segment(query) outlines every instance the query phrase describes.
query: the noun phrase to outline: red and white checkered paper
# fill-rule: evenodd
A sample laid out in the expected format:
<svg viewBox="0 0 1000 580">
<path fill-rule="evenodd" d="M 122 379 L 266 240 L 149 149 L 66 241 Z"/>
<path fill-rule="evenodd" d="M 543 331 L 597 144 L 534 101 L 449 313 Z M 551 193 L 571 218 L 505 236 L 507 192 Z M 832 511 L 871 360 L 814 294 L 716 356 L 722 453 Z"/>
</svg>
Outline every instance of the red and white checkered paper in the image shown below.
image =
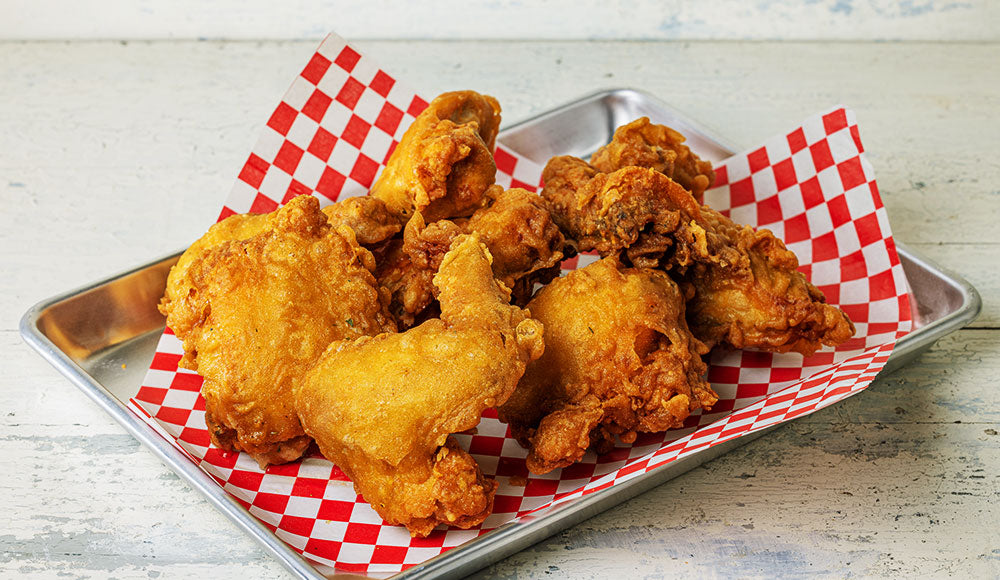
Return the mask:
<svg viewBox="0 0 1000 580">
<path fill-rule="evenodd" d="M 797 129 L 718 164 L 716 187 L 706 193 L 706 202 L 739 222 L 770 229 L 799 256 L 802 271 L 856 322 L 857 336 L 843 345 L 808 357 L 739 351 L 712 357 L 708 378 L 720 398 L 711 413 L 690 416 L 685 429 L 658 434 L 641 434 L 631 446 L 621 446 L 601 458 L 589 453 L 580 463 L 542 476 L 529 475 L 524 463 L 525 453 L 492 411 L 486 413 L 475 434 L 456 435 L 486 473 L 500 482 L 492 515 L 475 530 L 439 529 L 424 539 L 412 539 L 404 527 L 385 525 L 336 466 L 318 455 L 263 471 L 248 456 L 212 448 L 206 428 L 198 374 L 176 368 L 183 348 L 169 329 L 162 336 L 148 374 L 131 404 L 149 425 L 171 441 L 277 535 L 327 573 L 336 570 L 385 576 L 422 562 L 508 522 L 537 515 L 556 505 L 599 491 L 725 441 L 807 414 L 865 389 L 887 361 L 896 340 L 912 328 L 906 281 L 893 244 L 886 214 L 851 111 L 841 107 L 809 118 Z M 220 219 L 234 213 L 271 211 L 295 195 L 314 194 L 325 203 L 366 193 L 408 125 L 428 102 L 333 34 L 322 43 L 268 121 L 222 211 Z M 542 168 L 513 152 L 497 148 L 498 183 L 537 190 Z M 565 270 L 580 267 L 596 258 L 584 255 L 564 263 Z"/>
</svg>

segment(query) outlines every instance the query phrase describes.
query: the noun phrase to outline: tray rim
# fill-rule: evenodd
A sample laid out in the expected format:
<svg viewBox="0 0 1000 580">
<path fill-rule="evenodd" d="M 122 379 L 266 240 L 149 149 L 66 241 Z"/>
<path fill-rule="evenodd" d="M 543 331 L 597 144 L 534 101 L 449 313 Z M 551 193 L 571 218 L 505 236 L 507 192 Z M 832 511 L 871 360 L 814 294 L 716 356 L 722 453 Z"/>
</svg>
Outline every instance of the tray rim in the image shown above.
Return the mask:
<svg viewBox="0 0 1000 580">
<path fill-rule="evenodd" d="M 181 250 L 40 301 L 28 309 L 20 320 L 19 329 L 22 339 L 171 469 L 273 556 L 295 577 L 318 580 L 328 578 L 236 501 L 204 471 L 196 465 L 181 451 L 152 428 L 132 409 L 112 393 L 44 335 L 37 323 L 45 310 L 68 299 L 178 257 Z M 397 579 L 467 574 L 486 566 L 654 487 L 699 465 L 747 443 L 784 424 L 782 423 L 733 440 L 659 467 L 643 475 L 561 505 L 537 517 L 505 524 L 450 550 L 391 576 Z M 898 341 L 883 372 L 890 372 L 942 337 L 970 324 L 981 312 L 982 302 L 978 291 L 961 275 L 935 262 L 897 241 L 895 245 L 899 254 L 922 268 L 938 273 L 960 293 L 963 303 L 952 312 L 907 334 Z M 629 88 L 612 88 L 595 91 L 512 124 L 498 134 L 498 142 L 505 133 L 590 101 L 616 96 L 635 95 L 698 127 L 704 137 L 732 152 L 740 150 L 737 146 L 647 92 Z M 331 577 L 360 578 L 353 574 L 335 572 Z"/>
</svg>

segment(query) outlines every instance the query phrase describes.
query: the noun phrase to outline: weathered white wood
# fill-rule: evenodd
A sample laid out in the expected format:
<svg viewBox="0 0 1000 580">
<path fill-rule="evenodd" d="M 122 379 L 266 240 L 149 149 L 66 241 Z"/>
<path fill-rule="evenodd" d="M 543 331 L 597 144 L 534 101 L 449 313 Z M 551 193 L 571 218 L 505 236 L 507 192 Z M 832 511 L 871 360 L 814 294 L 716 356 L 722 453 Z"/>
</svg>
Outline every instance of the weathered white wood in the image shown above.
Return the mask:
<svg viewBox="0 0 1000 580">
<path fill-rule="evenodd" d="M 735 0 L 702 0 L 696 3 L 679 0 L 565 0 L 526 3 L 518 0 L 397 2 L 382 0 L 363 2 L 322 2 L 301 0 L 277 4 L 266 0 L 201 2 L 197 0 L 4 0 L 0 5 L 0 38 L 34 39 L 119 38 L 319 39 L 332 29 L 350 38 L 419 39 L 618 39 L 937 40 L 958 41 L 999 39 L 1000 17 L 996 3 L 988 0 L 900 2 L 885 0 L 766 0 L 758 3 Z"/>
<path fill-rule="evenodd" d="M 425 93 L 468 87 L 496 94 L 512 121 L 602 87 L 633 86 L 655 94 L 747 146 L 836 101 L 855 107 L 897 238 L 967 276 L 984 296 L 985 310 L 973 327 L 949 337 L 920 359 L 856 397 L 800 421 L 494 566 L 485 573 L 503 577 L 566 576 L 767 576 L 803 573 L 988 577 L 1000 575 L 996 521 L 1000 520 L 1000 415 L 995 377 L 1000 375 L 1000 279 L 996 265 L 999 167 L 995 160 L 1000 88 L 994 70 L 998 44 L 505 42 L 363 42 L 358 44 Z M 10 522 L 0 534 L 0 576 L 157 577 L 275 577 L 283 573 L 275 562 L 171 473 L 18 339 L 16 320 L 34 301 L 183 247 L 210 223 L 262 124 L 315 42 L 0 43 L 0 295 L 0 348 L 6 362 L 0 381 L 0 451 L 7 466 L 0 480 Z"/>
</svg>

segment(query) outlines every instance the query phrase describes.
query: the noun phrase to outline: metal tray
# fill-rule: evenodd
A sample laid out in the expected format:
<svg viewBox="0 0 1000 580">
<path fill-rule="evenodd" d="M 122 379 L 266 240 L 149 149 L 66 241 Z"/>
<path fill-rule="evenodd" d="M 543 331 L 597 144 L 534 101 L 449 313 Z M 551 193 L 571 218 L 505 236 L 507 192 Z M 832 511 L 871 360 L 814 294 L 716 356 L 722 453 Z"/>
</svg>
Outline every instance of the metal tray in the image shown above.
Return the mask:
<svg viewBox="0 0 1000 580">
<path fill-rule="evenodd" d="M 135 395 L 150 363 L 165 320 L 156 308 L 170 268 L 179 256 L 179 252 L 36 304 L 21 318 L 20 331 L 26 341 L 177 474 L 205 496 L 208 501 L 259 542 L 297 577 L 318 579 L 323 577 L 313 566 L 246 511 L 181 452 L 141 420 L 125 403 Z M 599 92 L 507 128 L 499 136 L 500 143 L 542 164 L 553 155 L 568 154 L 586 156 L 610 140 L 614 128 L 643 115 L 681 130 L 694 150 L 714 162 L 728 157 L 738 149 L 654 98 L 639 91 L 622 89 Z M 770 428 L 716 446 L 610 488 L 555 507 L 527 521 L 506 524 L 426 562 L 399 573 L 393 578 L 458 577 L 480 569 L 765 434 Z M 941 338 L 973 321 L 982 307 L 977 291 L 964 279 L 897 243 L 898 252 L 910 285 L 915 329 L 899 341 L 885 369 L 886 373 L 909 362 Z"/>
</svg>

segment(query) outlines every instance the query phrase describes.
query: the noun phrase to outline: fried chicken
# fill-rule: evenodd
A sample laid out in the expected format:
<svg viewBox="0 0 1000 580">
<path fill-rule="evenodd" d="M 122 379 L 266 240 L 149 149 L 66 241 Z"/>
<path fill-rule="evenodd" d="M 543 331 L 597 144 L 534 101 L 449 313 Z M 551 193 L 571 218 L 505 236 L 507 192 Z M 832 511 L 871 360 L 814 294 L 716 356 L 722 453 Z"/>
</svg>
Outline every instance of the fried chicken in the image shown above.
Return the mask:
<svg viewBox="0 0 1000 580">
<path fill-rule="evenodd" d="M 668 176 L 691 193 L 698 203 L 703 203 L 704 192 L 715 182 L 715 175 L 710 162 L 702 160 L 684 144 L 685 136 L 665 125 L 652 124 L 646 116 L 617 128 L 610 143 L 596 151 L 589 162 L 602 173 L 611 173 L 626 166 L 635 166 L 653 169 Z"/>
<path fill-rule="evenodd" d="M 515 436 L 528 448 L 527 468 L 539 475 L 578 462 L 588 448 L 595 447 L 599 453 L 609 451 L 617 437 L 630 444 L 638 432 L 657 432 L 680 427 L 692 411 L 710 408 L 718 399 L 704 378 L 706 367 L 700 356 L 709 350 L 690 334 L 685 320 L 684 301 L 676 284 L 664 272 L 650 269 L 625 268 L 609 257 L 559 278 L 542 289 L 528 305 L 529 312 L 545 325 L 545 353 L 529 366 L 513 396 L 499 410 L 500 419 L 510 423 Z"/>
<path fill-rule="evenodd" d="M 842 311 L 825 303 L 824 295 L 799 272 L 796 258 L 769 230 L 754 231 L 705 206 L 700 206 L 688 192 L 660 171 L 628 165 L 607 174 L 581 160 L 570 157 L 556 157 L 550 160 L 543 173 L 545 187 L 542 194 L 550 203 L 553 217 L 569 239 L 576 240 L 581 250 L 595 249 L 603 256 L 618 257 L 638 267 L 657 267 L 667 271 L 689 291 L 688 322 L 695 337 L 712 347 L 722 343 L 735 348 L 753 348 L 773 352 L 797 352 L 809 356 L 824 345 L 834 346 L 847 340 L 854 334 L 854 326 Z"/>
<path fill-rule="evenodd" d="M 405 238 L 394 238 L 375 252 L 376 268 L 375 274 L 379 285 L 390 298 L 389 309 L 400 330 L 410 328 L 423 319 L 426 311 L 435 300 L 433 278 L 436 270 L 414 262 L 404 248 Z"/>
<path fill-rule="evenodd" d="M 402 240 L 393 240 L 384 251 L 376 253 L 377 270 L 376 275 L 380 283 L 392 296 L 390 309 L 402 327 L 411 327 L 435 298 L 432 278 L 454 239 L 463 234 L 477 234 L 493 256 L 492 268 L 496 279 L 512 290 L 513 302 L 521 307 L 530 299 L 535 283 L 545 284 L 560 275 L 559 265 L 564 257 L 565 239 L 549 213 L 546 201 L 535 193 L 516 188 L 506 190 L 494 185 L 485 195 L 485 205 L 467 219 L 441 220 L 427 224 L 419 211 L 406 224 Z"/>
<path fill-rule="evenodd" d="M 188 272 L 194 264 L 199 264 L 206 252 L 215 247 L 230 241 L 241 241 L 256 235 L 266 227 L 268 220 L 268 214 L 236 214 L 228 217 L 211 226 L 208 231 L 185 251 L 171 269 L 165 291 L 158 308 L 162 314 L 169 317 L 171 311 L 180 310 L 189 312 L 198 310 L 200 297 Z M 175 317 L 172 321 L 168 320 L 168 325 L 179 336 L 190 333 L 193 325 L 199 322 L 195 317 Z M 194 364 L 193 353 L 186 352 L 181 364 Z"/>
<path fill-rule="evenodd" d="M 559 228 L 553 220 L 546 201 L 539 195 L 520 188 L 514 188 L 503 191 L 496 188 L 487 193 L 489 205 L 476 211 L 462 227 L 463 231 L 478 234 L 493 256 L 493 269 L 495 277 L 512 290 L 515 303 L 522 306 L 531 298 L 535 284 L 545 284 L 560 275 L 560 264 L 567 252 L 566 241 Z"/>
<path fill-rule="evenodd" d="M 209 249 L 227 242 L 243 241 L 261 232 L 267 225 L 270 214 L 237 214 L 228 217 L 211 226 L 208 231 L 185 251 L 171 270 L 170 278 L 159 308 L 164 315 L 179 307 L 177 303 L 196 300 L 198 295 L 187 273 L 192 264 L 198 262 Z M 333 229 L 344 224 L 354 230 L 358 243 L 365 246 L 374 246 L 392 237 L 401 227 L 379 199 L 367 197 L 352 197 L 327 206 L 322 210 Z M 190 310 L 199 306 L 190 303 L 182 307 Z M 176 332 L 188 332 L 188 328 L 172 329 Z"/>
<path fill-rule="evenodd" d="M 388 523 L 406 525 L 413 536 L 426 536 L 440 523 L 466 528 L 479 524 L 491 512 L 496 482 L 485 477 L 470 455 L 459 447 L 450 435 L 476 426 L 483 410 L 506 402 L 529 362 L 539 357 L 543 349 L 542 325 L 520 308 L 508 305 L 508 291 L 494 280 L 488 251 L 475 235 L 456 238 L 433 280 L 440 297 L 441 316 L 400 334 L 389 333 L 333 343 L 295 391 L 298 412 L 307 433 L 315 438 L 325 456 L 339 466 L 353 481 L 356 489 Z"/>
<path fill-rule="evenodd" d="M 429 223 L 441 219 L 470 216 L 481 204 L 483 195 L 495 181 L 496 167 L 492 156 L 500 120 L 500 106 L 494 98 L 471 91 L 443 93 L 432 101 L 407 130 L 391 156 L 384 171 L 371 189 L 370 195 L 383 200 L 400 223 L 404 223 L 418 210 Z"/>
<path fill-rule="evenodd" d="M 206 402 L 206 421 L 213 443 L 221 448 L 248 452 L 262 467 L 295 460 L 304 453 L 311 440 L 302 429 L 293 403 L 292 388 L 333 340 L 354 338 L 396 329 L 372 274 L 374 265 L 371 253 L 358 245 L 352 228 L 330 226 L 315 197 L 301 195 L 270 215 L 233 217 L 213 227 L 204 238 L 192 246 L 170 274 L 166 295 L 160 306 L 168 324 L 183 343 L 185 354 L 179 365 L 204 376 L 202 392 Z"/>
<path fill-rule="evenodd" d="M 694 334 L 711 346 L 723 343 L 735 348 L 751 348 L 773 352 L 798 352 L 808 357 L 823 345 L 835 346 L 854 336 L 855 327 L 843 311 L 826 303 L 825 296 L 798 271 L 798 259 L 767 229 L 754 230 L 748 226 L 742 226 L 716 211 L 705 207 L 702 212 L 708 225 L 706 229 L 724 251 L 699 257 L 698 261 L 681 279 L 693 289 L 693 295 L 688 304 L 688 320 Z"/>
<path fill-rule="evenodd" d="M 552 219 L 547 202 L 537 194 L 518 188 L 505 190 L 495 185 L 486 195 L 486 205 L 475 212 L 469 219 L 442 220 L 426 226 L 419 213 L 408 223 L 404 239 L 404 250 L 418 266 L 435 270 L 452 239 L 463 233 L 476 233 L 490 251 L 493 258 L 492 267 L 495 277 L 512 290 L 515 303 L 523 306 L 530 298 L 534 283 L 545 284 L 559 275 L 559 265 L 563 259 L 566 241 L 559 228 Z"/>
<path fill-rule="evenodd" d="M 330 224 L 335 227 L 345 225 L 354 230 L 358 243 L 366 247 L 371 247 L 390 239 L 402 229 L 401 225 L 382 200 L 368 196 L 345 198 L 322 209 Z"/>
<path fill-rule="evenodd" d="M 705 229 L 691 227 L 702 220 L 700 207 L 689 192 L 663 174 L 652 169 L 631 166 L 621 168 L 610 174 L 602 173 L 584 161 L 569 155 L 551 158 L 543 172 L 544 188 L 541 196 L 547 200 L 553 218 L 568 238 L 575 241 L 580 251 L 596 250 L 603 256 L 617 256 L 624 251 L 632 265 L 647 267 L 657 266 L 665 255 L 676 253 L 675 261 L 687 262 L 689 253 L 706 251 L 704 238 L 695 237 Z"/>
</svg>

